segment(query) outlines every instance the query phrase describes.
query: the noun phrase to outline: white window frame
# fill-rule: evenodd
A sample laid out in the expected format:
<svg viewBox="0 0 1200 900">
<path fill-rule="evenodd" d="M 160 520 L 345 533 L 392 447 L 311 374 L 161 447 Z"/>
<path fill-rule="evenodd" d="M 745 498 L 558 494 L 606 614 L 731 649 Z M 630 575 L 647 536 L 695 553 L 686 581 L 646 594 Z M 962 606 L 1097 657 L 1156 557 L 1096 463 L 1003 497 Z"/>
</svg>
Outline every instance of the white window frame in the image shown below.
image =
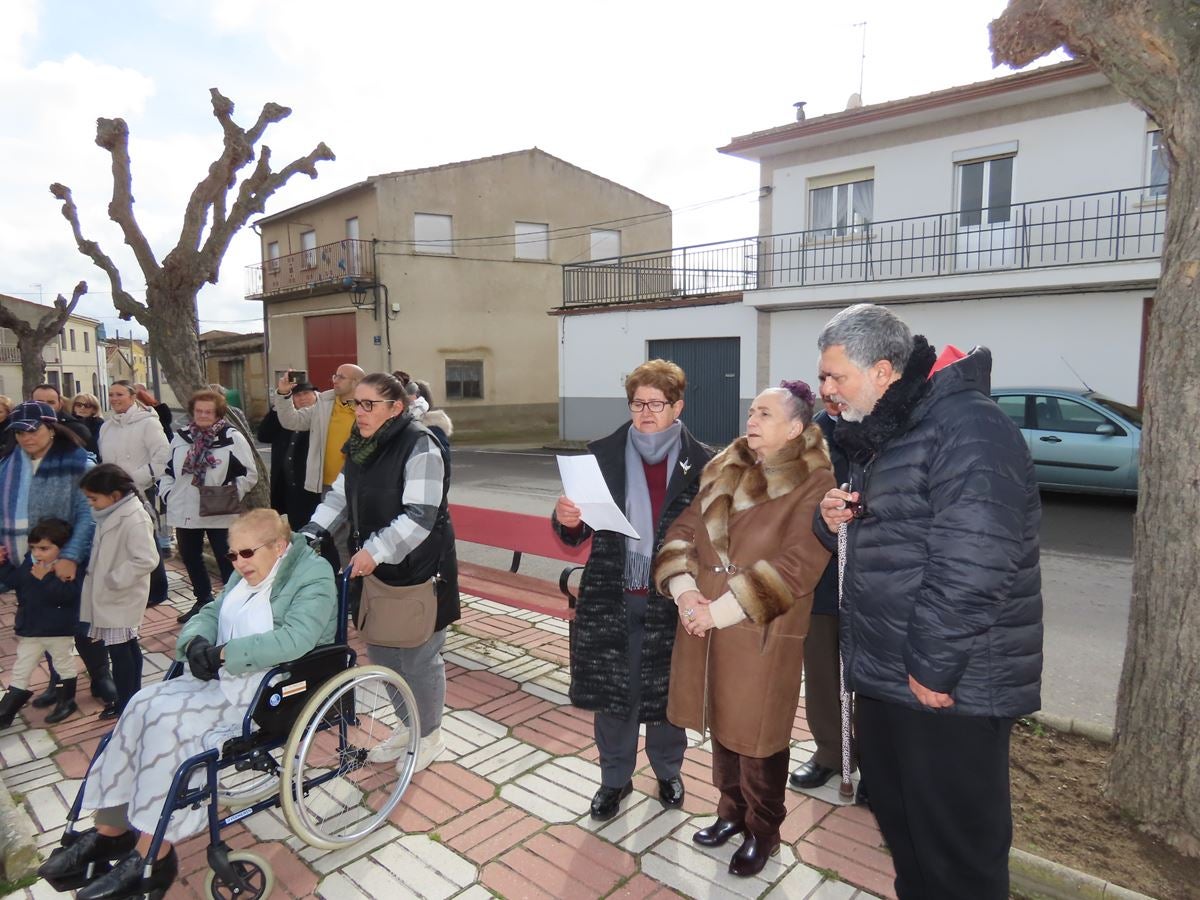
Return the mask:
<svg viewBox="0 0 1200 900">
<path fill-rule="evenodd" d="M 280 246 L 278 241 L 273 241 L 268 243 L 267 247 L 268 267 L 269 271 L 273 273 L 280 271 Z"/>
<path fill-rule="evenodd" d="M 419 254 L 454 255 L 453 236 L 453 219 L 452 215 L 417 212 L 413 218 L 414 251 Z"/>
<path fill-rule="evenodd" d="M 620 258 L 622 254 L 622 234 L 620 230 L 606 229 L 592 229 L 590 233 L 589 260 L 595 260 L 615 258 Z M 612 253 L 608 248 L 615 245 L 616 252 Z"/>
<path fill-rule="evenodd" d="M 360 240 L 359 219 L 357 216 L 349 217 L 345 220 L 345 235 L 348 240 Z"/>
<path fill-rule="evenodd" d="M 514 225 L 514 258 L 524 260 L 544 261 L 549 259 L 549 227 L 547 223 L 539 223 L 516 221 Z"/>
<path fill-rule="evenodd" d="M 300 233 L 300 237 L 302 254 L 302 267 L 306 269 L 315 268 L 317 263 L 316 245 L 316 231 L 311 229 Z"/>
<path fill-rule="evenodd" d="M 1166 146 L 1162 141 L 1162 130 L 1156 126 L 1147 128 L 1146 139 L 1145 184 L 1147 188 L 1145 194 L 1147 199 L 1165 199 L 1168 193 L 1169 183 L 1169 169 Z M 1154 182 L 1156 157 L 1160 158 L 1164 180 L 1160 181 L 1156 186 Z"/>
<path fill-rule="evenodd" d="M 811 179 L 808 184 L 808 230 L 818 237 L 840 237 L 860 235 L 866 233 L 874 216 L 874 173 L 872 169 L 840 175 Z M 828 214 L 818 219 L 818 193 L 829 192 Z M 869 191 L 870 209 L 868 215 L 864 217 L 855 207 L 861 205 L 861 200 Z"/>
<path fill-rule="evenodd" d="M 955 159 L 955 194 L 956 198 L 955 211 L 958 216 L 958 228 L 980 228 L 992 225 L 1004 225 L 1011 222 L 1016 204 L 1014 200 L 1014 187 L 1016 179 L 1016 152 L 1006 152 L 984 157 Z M 991 193 L 993 185 L 993 165 L 1002 160 L 1010 160 L 1007 213 L 1004 218 L 995 218 L 993 211 L 1005 208 L 991 203 Z M 963 209 L 963 177 L 967 167 L 982 163 L 983 171 L 979 208 Z M 975 218 L 977 212 L 978 221 L 970 221 Z"/>
</svg>

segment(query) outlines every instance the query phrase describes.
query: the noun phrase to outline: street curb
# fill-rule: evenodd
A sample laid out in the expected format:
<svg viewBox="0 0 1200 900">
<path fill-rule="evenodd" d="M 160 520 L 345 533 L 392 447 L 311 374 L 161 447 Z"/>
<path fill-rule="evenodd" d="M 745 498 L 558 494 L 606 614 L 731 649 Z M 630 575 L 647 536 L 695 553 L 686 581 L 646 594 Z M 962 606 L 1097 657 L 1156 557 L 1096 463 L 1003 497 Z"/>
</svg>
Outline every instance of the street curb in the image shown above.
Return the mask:
<svg viewBox="0 0 1200 900">
<path fill-rule="evenodd" d="M 1032 900 L 1136 900 L 1154 900 L 1152 898 L 1094 876 L 1042 858 L 1016 848 L 1010 849 L 1009 864 L 1011 887 Z"/>
<path fill-rule="evenodd" d="M 30 817 L 23 807 L 15 804 L 2 777 L 0 780 L 0 861 L 5 879 L 11 882 L 20 880 L 34 873 L 41 861 L 35 840 L 36 830 Z"/>
<path fill-rule="evenodd" d="M 1112 728 L 1098 723 L 1065 717 L 1042 711 L 1034 713 L 1031 718 L 1047 727 L 1060 732 L 1078 735 L 1100 743 L 1112 744 L 1114 740 L 1114 732 Z"/>
</svg>

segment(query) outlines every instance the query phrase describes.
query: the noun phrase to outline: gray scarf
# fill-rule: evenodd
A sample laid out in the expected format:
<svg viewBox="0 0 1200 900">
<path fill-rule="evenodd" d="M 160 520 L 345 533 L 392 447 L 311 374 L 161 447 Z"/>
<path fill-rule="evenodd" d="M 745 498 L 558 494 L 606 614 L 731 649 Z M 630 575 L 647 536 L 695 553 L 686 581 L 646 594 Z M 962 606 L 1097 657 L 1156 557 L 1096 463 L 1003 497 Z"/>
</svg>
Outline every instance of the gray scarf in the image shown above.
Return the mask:
<svg viewBox="0 0 1200 900">
<path fill-rule="evenodd" d="M 656 534 L 652 508 L 643 463 L 656 464 L 667 458 L 667 478 L 668 484 L 679 455 L 682 423 L 678 420 L 662 431 L 650 434 L 640 432 L 632 426 L 628 429 L 625 451 L 625 515 L 639 535 L 639 540 L 627 537 L 624 573 L 624 586 L 627 591 L 643 590 L 648 587 Z"/>
</svg>

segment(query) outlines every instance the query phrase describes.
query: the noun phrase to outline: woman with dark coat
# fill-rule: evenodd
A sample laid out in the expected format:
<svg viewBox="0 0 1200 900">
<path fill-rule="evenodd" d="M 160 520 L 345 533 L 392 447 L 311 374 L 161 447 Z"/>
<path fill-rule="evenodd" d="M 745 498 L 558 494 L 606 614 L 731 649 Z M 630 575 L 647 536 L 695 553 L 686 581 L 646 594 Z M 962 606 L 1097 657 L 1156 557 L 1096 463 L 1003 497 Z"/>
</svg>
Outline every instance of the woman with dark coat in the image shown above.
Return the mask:
<svg viewBox="0 0 1200 900">
<path fill-rule="evenodd" d="M 716 822 L 694 833 L 695 844 L 717 848 L 743 832 L 747 835 L 728 863 L 731 875 L 756 876 L 780 847 L 779 829 L 784 819 L 791 733 L 801 685 L 804 650 L 814 590 L 829 560 L 829 552 L 814 536 L 811 521 L 821 499 L 835 482 L 821 427 L 812 423 L 814 397 L 804 382 L 789 382 L 758 394 L 748 416 L 747 433 L 713 458 L 703 472 L 697 497 L 670 529 L 655 564 L 655 584 L 678 605 L 679 631 L 672 660 L 668 717 L 674 724 L 711 734 L 713 782 L 720 792 Z"/>
<path fill-rule="evenodd" d="M 324 537 L 349 520 L 350 544 L 348 548 L 352 601 L 361 595 L 363 579 L 372 575 L 386 586 L 428 587 L 428 606 L 414 600 L 411 607 L 430 614 L 419 622 L 427 636 L 398 644 L 386 643 L 371 631 L 371 618 L 359 618 L 371 663 L 393 669 L 406 680 L 413 692 L 421 731 L 414 771 L 422 771 L 446 749 L 441 730 L 446 690 L 445 666 L 442 654 L 447 628 L 460 614 L 455 536 L 448 509 L 450 469 L 441 445 L 407 408 L 404 388 L 398 379 L 384 372 L 366 375 L 354 389 L 354 424 L 345 447 L 345 465 L 303 532 Z M 392 737 L 371 750 L 367 761 L 377 764 L 395 761 L 402 770 L 410 740 L 407 729 L 398 729 Z"/>
<path fill-rule="evenodd" d="M 574 546 L 592 538 L 592 549 L 582 577 L 571 646 L 571 702 L 579 708 L 595 711 L 594 730 L 600 757 L 601 784 L 591 803 L 591 817 L 602 822 L 616 815 L 621 801 L 631 794 L 640 724 L 646 723 L 646 752 L 659 783 L 659 798 L 664 807 L 679 807 L 685 791 L 680 772 L 686 745 L 685 732 L 667 721 L 667 692 L 672 648 L 675 638 L 675 610 L 673 604 L 653 587 L 649 578 L 652 558 L 666 531 L 695 495 L 700 473 L 713 452 L 691 435 L 680 420 L 687 377 L 678 364 L 654 359 L 634 369 L 625 382 L 631 422 L 589 445 L 612 495 L 640 537 L 636 540 L 612 531 L 593 532 L 582 520 L 578 507 L 567 497 L 560 497 L 551 521 L 562 542 Z"/>
</svg>

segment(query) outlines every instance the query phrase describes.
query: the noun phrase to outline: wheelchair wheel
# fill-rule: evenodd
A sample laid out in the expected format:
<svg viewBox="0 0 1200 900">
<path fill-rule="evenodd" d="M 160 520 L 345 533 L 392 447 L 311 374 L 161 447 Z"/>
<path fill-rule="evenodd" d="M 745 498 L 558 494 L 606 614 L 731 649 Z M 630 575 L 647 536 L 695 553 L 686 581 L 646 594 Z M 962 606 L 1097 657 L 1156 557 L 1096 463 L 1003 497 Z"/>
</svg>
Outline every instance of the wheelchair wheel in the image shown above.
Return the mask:
<svg viewBox="0 0 1200 900">
<path fill-rule="evenodd" d="M 204 897 L 214 900 L 259 900 L 270 896 L 275 884 L 275 877 L 268 863 L 260 855 L 247 851 L 237 851 L 229 853 L 229 862 L 248 887 L 244 889 L 238 885 L 226 883 L 210 868 L 205 877 Z"/>
<path fill-rule="evenodd" d="M 306 704 L 291 731 L 285 752 L 279 799 L 287 823 L 298 837 L 314 847 L 332 850 L 353 844 L 379 827 L 398 804 L 414 773 L 420 730 L 414 697 L 405 680 L 392 669 L 380 666 L 362 666 L 342 672 L 323 685 Z M 374 762 L 368 757 L 389 756 L 387 762 Z"/>
</svg>

